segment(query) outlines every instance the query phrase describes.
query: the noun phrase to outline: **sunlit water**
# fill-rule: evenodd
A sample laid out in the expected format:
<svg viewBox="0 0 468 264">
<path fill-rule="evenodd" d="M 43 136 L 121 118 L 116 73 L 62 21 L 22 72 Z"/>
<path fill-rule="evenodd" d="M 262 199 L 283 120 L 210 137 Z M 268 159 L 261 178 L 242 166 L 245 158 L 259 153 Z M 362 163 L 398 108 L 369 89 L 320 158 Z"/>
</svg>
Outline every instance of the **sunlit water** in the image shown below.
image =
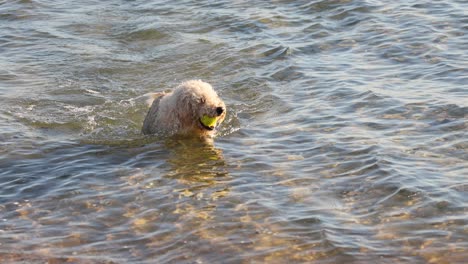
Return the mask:
<svg viewBox="0 0 468 264">
<path fill-rule="evenodd" d="M 468 132 L 468 3 L 462 0 L 422 1 L 240 1 L 130 1 L 2 0 L 0 6 L 0 263 L 410 263 L 464 263 L 468 258 Z M 142 94 L 168 90 L 184 80 L 195 78 L 211 82 L 228 106 L 228 115 L 213 145 L 186 138 L 143 137 L 139 132 L 147 109 Z"/>
</svg>

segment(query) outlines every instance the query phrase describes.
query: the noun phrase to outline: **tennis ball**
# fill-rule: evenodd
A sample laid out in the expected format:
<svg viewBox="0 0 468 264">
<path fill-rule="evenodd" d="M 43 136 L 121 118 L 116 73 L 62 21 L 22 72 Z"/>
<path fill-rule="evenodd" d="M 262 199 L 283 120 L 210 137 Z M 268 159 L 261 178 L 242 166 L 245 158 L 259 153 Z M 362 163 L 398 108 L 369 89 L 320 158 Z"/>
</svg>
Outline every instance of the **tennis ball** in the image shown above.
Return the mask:
<svg viewBox="0 0 468 264">
<path fill-rule="evenodd" d="M 214 127 L 216 124 L 217 118 L 215 117 L 211 117 L 207 115 L 203 115 L 200 121 L 202 122 L 202 124 L 208 127 Z"/>
</svg>

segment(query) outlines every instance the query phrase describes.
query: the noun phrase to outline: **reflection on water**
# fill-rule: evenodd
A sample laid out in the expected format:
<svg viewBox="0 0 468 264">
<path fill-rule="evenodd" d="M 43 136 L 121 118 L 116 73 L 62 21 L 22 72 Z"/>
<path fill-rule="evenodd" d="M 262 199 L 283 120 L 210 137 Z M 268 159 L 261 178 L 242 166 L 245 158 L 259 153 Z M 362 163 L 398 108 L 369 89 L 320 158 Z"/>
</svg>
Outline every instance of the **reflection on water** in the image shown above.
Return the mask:
<svg viewBox="0 0 468 264">
<path fill-rule="evenodd" d="M 37 198 L 17 200 L 13 198 L 5 200 L 1 208 L 4 218 L 1 224 L 5 240 L 3 246 L 11 252 L 29 251 L 34 253 L 24 255 L 5 253 L 4 259 L 8 261 L 32 260 L 67 261 L 86 261 L 77 256 L 75 250 L 79 249 L 84 256 L 111 253 L 108 261 L 97 258 L 92 261 L 118 262 L 118 256 L 132 259 L 160 257 L 170 248 L 178 248 L 187 244 L 188 238 L 196 246 L 196 240 L 204 240 L 207 234 L 195 232 L 198 226 L 204 226 L 216 216 L 212 213 L 217 209 L 219 199 L 228 195 L 230 187 L 226 182 L 229 178 L 222 152 L 211 144 L 198 139 L 182 138 L 172 138 L 143 145 L 139 142 L 130 143 L 123 149 L 111 150 L 107 147 L 70 146 L 70 149 L 60 149 L 52 151 L 43 158 L 39 158 L 38 163 L 54 164 L 57 153 L 80 169 L 72 175 L 61 175 L 60 170 L 54 170 L 48 178 L 61 181 L 59 193 L 43 194 L 37 190 L 39 186 L 23 186 L 19 192 L 25 197 L 24 188 L 33 188 Z M 121 165 L 110 169 L 101 161 L 107 157 Z M 31 232 L 18 234 L 8 231 L 19 230 L 32 227 Z M 70 258 L 55 258 L 56 255 L 69 254 Z M 133 241 L 134 246 L 128 245 L 128 241 Z M 75 152 L 82 147 L 81 153 Z M 47 156 L 55 157 L 50 161 Z M 34 241 L 31 245 L 26 241 Z"/>
<path fill-rule="evenodd" d="M 0 1 L 0 165 L 0 263 L 396 263 L 464 263 L 467 258 L 467 113 L 467 53 L 466 2 L 447 0 L 429 3 L 362 1 L 186 1 L 182 4 L 162 1 L 79 1 Z M 228 114 L 214 142 L 184 137 L 159 138 L 142 136 L 140 130 L 147 110 L 143 94 L 164 91 L 186 79 L 200 78 L 212 83 L 229 108 Z"/>
</svg>

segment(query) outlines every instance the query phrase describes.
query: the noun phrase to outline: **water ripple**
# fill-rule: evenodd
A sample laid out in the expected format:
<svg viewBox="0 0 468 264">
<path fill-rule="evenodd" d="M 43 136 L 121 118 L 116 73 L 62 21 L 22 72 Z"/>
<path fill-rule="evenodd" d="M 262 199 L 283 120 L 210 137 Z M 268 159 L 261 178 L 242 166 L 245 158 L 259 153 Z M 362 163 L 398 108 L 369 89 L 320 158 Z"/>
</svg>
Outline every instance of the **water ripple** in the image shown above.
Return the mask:
<svg viewBox="0 0 468 264">
<path fill-rule="evenodd" d="M 76 263 L 237 263 L 252 262 L 283 263 L 290 262 L 339 263 L 463 263 L 466 257 L 467 159 L 467 52 L 466 2 L 456 1 L 382 3 L 378 1 L 190 1 L 125 1 L 112 3 L 91 0 L 84 2 L 23 0 L 0 2 L 0 52 L 4 55 L 0 61 L 0 262 L 13 263 L 71 262 Z M 185 137 L 162 138 L 141 136 L 140 128 L 147 109 L 143 94 L 170 90 L 183 80 L 197 78 L 211 82 L 228 106 L 227 117 L 213 143 Z"/>
</svg>

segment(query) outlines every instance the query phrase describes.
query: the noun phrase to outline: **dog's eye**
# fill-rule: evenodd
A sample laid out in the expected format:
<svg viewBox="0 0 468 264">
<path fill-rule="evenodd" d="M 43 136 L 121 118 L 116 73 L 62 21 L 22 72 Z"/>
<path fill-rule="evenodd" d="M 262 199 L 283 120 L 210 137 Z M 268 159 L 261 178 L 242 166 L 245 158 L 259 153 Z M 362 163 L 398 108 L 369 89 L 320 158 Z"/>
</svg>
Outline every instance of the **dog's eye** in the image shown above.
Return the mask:
<svg viewBox="0 0 468 264">
<path fill-rule="evenodd" d="M 203 97 L 202 97 L 198 100 L 200 100 L 200 104 L 205 104 L 206 103 L 206 99 Z"/>
</svg>

